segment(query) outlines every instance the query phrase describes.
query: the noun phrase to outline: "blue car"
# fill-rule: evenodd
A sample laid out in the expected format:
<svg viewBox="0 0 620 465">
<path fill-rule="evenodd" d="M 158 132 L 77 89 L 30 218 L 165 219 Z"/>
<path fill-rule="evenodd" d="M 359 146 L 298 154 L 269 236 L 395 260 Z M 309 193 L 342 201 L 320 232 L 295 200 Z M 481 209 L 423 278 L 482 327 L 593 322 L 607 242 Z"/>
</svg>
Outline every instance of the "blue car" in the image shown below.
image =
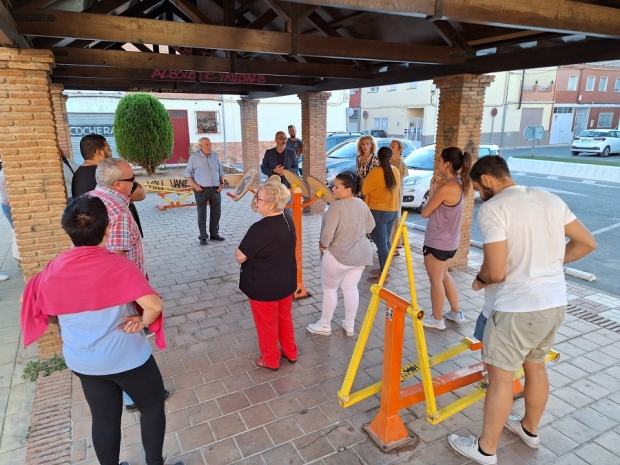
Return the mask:
<svg viewBox="0 0 620 465">
<path fill-rule="evenodd" d="M 356 168 L 357 146 L 357 139 L 347 143 L 330 153 L 326 159 L 326 184 L 332 189 L 336 175 L 344 171 L 351 171 L 355 172 Z M 399 139 L 404 145 L 402 156 L 405 157 L 415 150 L 415 146 L 409 140 Z M 394 138 L 382 138 L 375 139 L 379 148 L 390 145 Z"/>
</svg>

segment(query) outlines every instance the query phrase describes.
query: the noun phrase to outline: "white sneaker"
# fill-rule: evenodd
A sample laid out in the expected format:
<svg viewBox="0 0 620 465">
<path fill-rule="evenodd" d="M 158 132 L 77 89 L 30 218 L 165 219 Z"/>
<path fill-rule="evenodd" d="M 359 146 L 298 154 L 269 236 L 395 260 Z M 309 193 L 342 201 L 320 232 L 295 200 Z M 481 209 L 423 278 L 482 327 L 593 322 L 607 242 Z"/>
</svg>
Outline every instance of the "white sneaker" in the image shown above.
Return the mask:
<svg viewBox="0 0 620 465">
<path fill-rule="evenodd" d="M 442 330 L 446 329 L 445 323 L 443 318 L 440 320 L 435 320 L 435 319 L 432 314 L 429 314 L 424 317 L 422 322 L 425 327 L 437 329 Z"/>
<path fill-rule="evenodd" d="M 513 415 L 510 415 L 504 427 L 507 430 L 519 436 L 525 443 L 529 447 L 533 449 L 538 449 L 540 444 L 539 436 L 529 436 L 525 431 L 521 423 L 521 418 Z"/>
<path fill-rule="evenodd" d="M 473 437 L 467 438 L 461 437 L 455 434 L 450 434 L 448 437 L 448 441 L 453 450 L 462 455 L 482 465 L 497 465 L 497 455 L 493 455 L 485 456 L 479 452 L 478 437 Z"/>
<path fill-rule="evenodd" d="M 341 325 L 347 336 L 352 337 L 350 336 L 354 336 L 354 327 L 352 326 L 350 327 L 346 325 L 345 324 L 344 320 L 343 320 Z"/>
<path fill-rule="evenodd" d="M 307 325 L 307 329 L 310 333 L 322 335 L 327 336 L 331 335 L 331 328 L 330 326 L 326 327 L 321 325 L 317 322 L 316 324 L 311 324 Z"/>
<path fill-rule="evenodd" d="M 9 276 L 5 274 L 0 274 L 0 281 L 5 281 L 9 279 Z"/>
<path fill-rule="evenodd" d="M 444 318 L 455 322 L 458 324 L 462 324 L 466 322 L 467 320 L 464 316 L 463 311 L 460 311 L 457 313 L 451 311 L 444 313 Z"/>
</svg>

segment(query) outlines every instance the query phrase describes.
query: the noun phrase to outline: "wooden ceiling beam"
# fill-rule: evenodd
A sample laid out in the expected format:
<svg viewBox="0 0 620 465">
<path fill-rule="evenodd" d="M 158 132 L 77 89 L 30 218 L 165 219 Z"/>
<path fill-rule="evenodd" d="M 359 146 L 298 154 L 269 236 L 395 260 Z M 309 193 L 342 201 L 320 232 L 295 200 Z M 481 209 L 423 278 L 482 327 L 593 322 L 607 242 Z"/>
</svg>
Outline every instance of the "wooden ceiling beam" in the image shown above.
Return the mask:
<svg viewBox="0 0 620 465">
<path fill-rule="evenodd" d="M 193 5 L 189 2 L 185 0 L 168 0 L 169 2 L 185 14 L 193 23 L 200 24 L 213 24 L 210 20 Z"/>
<path fill-rule="evenodd" d="M 463 37 L 448 21 L 442 20 L 438 20 L 436 21 L 432 21 L 432 23 L 438 31 L 441 36 L 447 44 L 454 48 L 458 48 L 467 52 L 473 52 L 473 49 L 467 41 Z"/>
<path fill-rule="evenodd" d="M 284 85 L 311 86 L 316 83 L 316 78 L 277 76 L 253 75 L 205 72 L 170 70 L 152 70 L 140 68 L 117 68 L 111 67 L 58 65 L 53 70 L 54 77 L 90 79 L 115 80 L 156 81 L 160 82 L 201 82 L 220 83 L 224 85 L 239 83 L 250 83 L 254 85 Z"/>
<path fill-rule="evenodd" d="M 78 65 L 127 68 L 135 68 L 216 72 L 226 73 L 231 72 L 229 59 L 186 55 L 176 55 L 119 51 L 72 48 L 52 48 L 55 58 L 56 65 Z M 366 79 L 372 75 L 369 71 L 358 67 L 341 65 L 301 63 L 285 63 L 273 61 L 237 59 L 235 72 L 240 73 L 279 76 L 321 77 L 342 79 L 347 78 L 353 78 Z"/>
<path fill-rule="evenodd" d="M 208 82 L 176 82 L 148 81 L 120 80 L 113 80 L 86 78 L 86 79 L 57 77 L 51 76 L 52 83 L 63 84 L 65 90 L 102 90 L 136 92 L 207 93 L 220 94 L 236 94 L 245 95 L 249 87 L 247 84 L 237 84 L 223 85 L 219 83 L 215 84 Z M 269 93 L 278 91 L 281 87 L 272 85 L 270 86 L 262 86 L 262 90 Z M 304 91 L 305 87 L 295 87 Z"/>
<path fill-rule="evenodd" d="M 580 32 L 599 37 L 620 38 L 620 9 L 566 0 L 555 0 L 551 2 L 539 2 L 534 5 L 530 0 L 478 0 L 465 2 L 461 0 L 438 0 L 434 1 L 420 0 L 374 0 L 370 2 L 366 0 L 287 0 L 293 3 L 300 3 L 381 13 L 448 20 L 466 23 L 503 26 L 510 28 L 534 29 L 551 32 L 568 33 Z"/>
<path fill-rule="evenodd" d="M 249 29 L 262 30 L 274 20 L 278 17 L 277 11 L 276 13 L 272 8 L 266 10 L 263 14 L 258 17 L 245 28 Z"/>
<path fill-rule="evenodd" d="M 103 14 L 107 15 L 112 13 L 121 8 L 129 4 L 132 0 L 104 0 L 96 3 L 82 12 L 86 13 L 99 14 Z"/>
<path fill-rule="evenodd" d="M 16 46 L 20 48 L 30 48 L 30 46 L 26 40 L 19 34 L 17 27 L 13 18 L 3 3 L 0 1 L 0 46 Z"/>
<path fill-rule="evenodd" d="M 292 35 L 287 33 L 198 24 L 191 24 L 147 19 L 99 15 L 51 10 L 24 10 L 14 14 L 18 31 L 23 35 L 88 39 L 115 42 L 124 42 L 192 47 L 274 54 L 293 54 Z M 383 42 L 379 41 L 305 35 L 297 35 L 297 54 L 309 56 L 366 60 L 397 61 L 446 64 L 463 64 L 465 58 L 448 47 L 431 46 L 416 44 Z"/>
</svg>

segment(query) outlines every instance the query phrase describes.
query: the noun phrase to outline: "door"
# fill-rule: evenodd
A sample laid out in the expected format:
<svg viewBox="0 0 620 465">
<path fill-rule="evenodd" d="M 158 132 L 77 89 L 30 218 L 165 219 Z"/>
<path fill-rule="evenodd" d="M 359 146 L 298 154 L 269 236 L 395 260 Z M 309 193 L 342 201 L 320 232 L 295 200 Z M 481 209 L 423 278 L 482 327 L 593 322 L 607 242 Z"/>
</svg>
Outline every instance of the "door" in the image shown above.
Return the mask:
<svg viewBox="0 0 620 465">
<path fill-rule="evenodd" d="M 570 144 L 572 140 L 572 132 L 571 128 L 573 119 L 573 107 L 555 107 L 553 110 L 553 114 L 551 126 L 549 143 L 550 145 L 559 144 Z"/>
<path fill-rule="evenodd" d="M 573 135 L 576 136 L 580 135 L 583 131 L 587 129 L 587 125 L 589 116 L 589 108 L 588 107 L 584 108 L 577 108 L 575 114 L 575 119 Z"/>
<path fill-rule="evenodd" d="M 543 109 L 541 108 L 526 108 L 522 109 L 520 130 L 519 135 L 519 146 L 532 146 L 532 141 L 526 140 L 523 136 L 523 132 L 527 126 L 532 126 L 541 125 L 542 121 Z M 535 145 L 540 145 L 541 141 L 537 141 Z"/>
<path fill-rule="evenodd" d="M 423 118 L 418 117 L 414 117 L 409 121 L 408 136 L 409 140 L 411 140 L 413 144 L 416 148 L 420 148 L 422 144 L 423 119 Z"/>
<path fill-rule="evenodd" d="M 171 158 L 165 161 L 166 164 L 173 164 L 187 162 L 189 155 L 189 150 L 190 142 L 189 135 L 188 116 L 186 110 L 168 110 L 172 122 L 174 139 L 174 146 Z"/>
</svg>

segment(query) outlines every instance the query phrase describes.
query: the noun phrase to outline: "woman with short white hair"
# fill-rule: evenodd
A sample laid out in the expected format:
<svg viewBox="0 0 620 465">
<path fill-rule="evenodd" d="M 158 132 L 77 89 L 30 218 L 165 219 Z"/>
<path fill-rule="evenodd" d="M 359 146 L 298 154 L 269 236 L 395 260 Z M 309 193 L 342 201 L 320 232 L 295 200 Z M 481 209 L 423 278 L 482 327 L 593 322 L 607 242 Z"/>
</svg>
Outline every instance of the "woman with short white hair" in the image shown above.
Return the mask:
<svg viewBox="0 0 620 465">
<path fill-rule="evenodd" d="M 269 183 L 262 184 L 252 201 L 252 209 L 260 213 L 263 218 L 251 226 L 236 251 L 235 259 L 241 266 L 239 289 L 248 296 L 257 331 L 259 348 L 261 355 L 254 361 L 258 366 L 277 371 L 280 365 L 280 358 L 284 357 L 291 363 L 296 362 L 298 354 L 294 333 L 292 317 L 292 298 L 297 286 L 297 274 L 295 252 L 296 237 L 293 223 L 283 211 L 291 196 L 290 191 L 283 183 Z"/>
</svg>

